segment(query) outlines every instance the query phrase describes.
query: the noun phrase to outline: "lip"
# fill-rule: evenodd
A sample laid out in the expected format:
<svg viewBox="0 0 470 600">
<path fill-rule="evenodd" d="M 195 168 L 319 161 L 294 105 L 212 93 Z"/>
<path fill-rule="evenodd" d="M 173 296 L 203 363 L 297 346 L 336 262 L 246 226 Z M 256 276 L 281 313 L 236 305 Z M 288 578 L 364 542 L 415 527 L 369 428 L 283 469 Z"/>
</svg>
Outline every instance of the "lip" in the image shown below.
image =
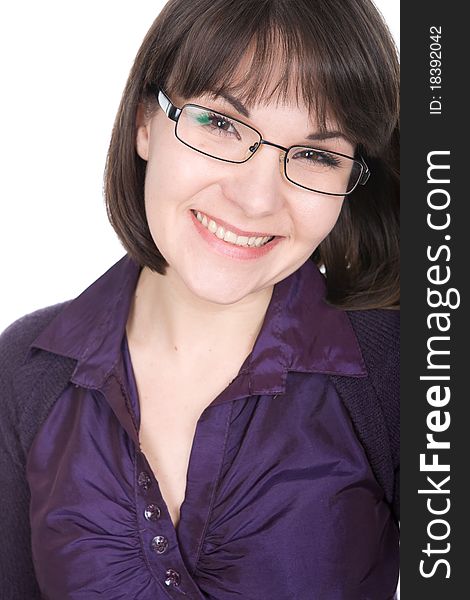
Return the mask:
<svg viewBox="0 0 470 600">
<path fill-rule="evenodd" d="M 215 252 L 222 255 L 233 259 L 246 260 L 251 260 L 263 257 L 272 251 L 283 238 L 281 237 L 276 237 L 270 242 L 260 247 L 246 247 L 234 245 L 220 239 L 209 231 L 198 220 L 192 210 L 189 210 L 189 214 L 197 232 Z M 240 235 L 250 235 L 258 237 L 263 236 L 263 234 L 249 233 L 241 232 Z M 219 224 L 224 225 L 224 221 L 216 220 Z M 241 230 L 232 230 L 235 232 Z M 208 217 L 207 213 L 203 213 Z M 226 226 L 230 229 L 229 225 Z"/>
<path fill-rule="evenodd" d="M 225 230 L 229 230 L 238 235 L 238 236 L 255 237 L 273 237 L 274 233 L 264 232 L 244 231 L 228 223 L 221 219 L 214 217 L 207 213 L 202 211 L 198 211 L 198 209 L 192 209 L 197 212 L 201 212 L 201 214 L 206 215 L 207 219 L 211 219 L 219 225 L 223 226 Z"/>
</svg>

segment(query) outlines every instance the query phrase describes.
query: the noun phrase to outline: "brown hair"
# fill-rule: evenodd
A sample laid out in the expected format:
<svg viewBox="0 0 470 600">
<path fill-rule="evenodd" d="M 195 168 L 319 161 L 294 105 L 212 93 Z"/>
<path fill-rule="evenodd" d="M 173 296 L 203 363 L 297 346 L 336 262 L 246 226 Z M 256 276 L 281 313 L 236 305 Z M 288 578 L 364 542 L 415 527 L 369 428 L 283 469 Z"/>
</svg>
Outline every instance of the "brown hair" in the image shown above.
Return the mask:
<svg viewBox="0 0 470 600">
<path fill-rule="evenodd" d="M 153 23 L 141 46 L 128 79 L 114 125 L 105 174 L 105 200 L 109 219 L 127 252 L 140 264 L 164 275 L 168 264 L 156 247 L 147 224 L 144 201 L 145 161 L 140 158 L 135 149 L 137 109 L 142 102 L 151 111 L 156 109 L 152 90 L 156 87 L 185 98 L 211 93 L 229 92 L 248 105 L 270 101 L 274 96 L 284 100 L 292 91 L 303 100 L 322 128 L 326 126 L 326 115 L 332 116 L 365 159 L 372 173 L 369 181 L 345 198 L 340 216 L 334 228 L 313 254 L 312 259 L 325 267 L 327 276 L 327 301 L 342 308 L 368 308 L 397 306 L 399 297 L 399 192 L 398 177 L 399 155 L 399 69 L 396 49 L 389 31 L 380 14 L 370 0 L 170 0 Z M 251 67 L 241 80 L 234 82 L 233 77 L 241 58 L 248 53 Z M 280 73 L 276 81 L 273 72 Z"/>
</svg>

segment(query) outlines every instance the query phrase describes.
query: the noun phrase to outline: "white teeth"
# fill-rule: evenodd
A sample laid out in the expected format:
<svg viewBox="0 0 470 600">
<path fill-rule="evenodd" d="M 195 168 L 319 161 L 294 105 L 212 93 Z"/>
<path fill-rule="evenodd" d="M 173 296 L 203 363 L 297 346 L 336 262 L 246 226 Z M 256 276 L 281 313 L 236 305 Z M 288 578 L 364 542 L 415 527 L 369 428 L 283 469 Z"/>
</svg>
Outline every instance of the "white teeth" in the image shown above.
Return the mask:
<svg viewBox="0 0 470 600">
<path fill-rule="evenodd" d="M 238 236 L 233 232 L 224 228 L 198 211 L 196 211 L 196 217 L 201 224 L 205 227 L 218 238 L 230 243 L 240 246 L 249 247 L 260 247 L 272 239 L 272 236 L 258 237 Z"/>
<path fill-rule="evenodd" d="M 244 246 L 246 246 L 249 238 L 245 236 L 239 236 L 236 241 L 237 245 Z"/>
<path fill-rule="evenodd" d="M 226 241 L 232 243 L 236 243 L 237 241 L 237 235 L 232 232 L 228 230 L 227 230 L 224 237 L 224 241 Z"/>
</svg>

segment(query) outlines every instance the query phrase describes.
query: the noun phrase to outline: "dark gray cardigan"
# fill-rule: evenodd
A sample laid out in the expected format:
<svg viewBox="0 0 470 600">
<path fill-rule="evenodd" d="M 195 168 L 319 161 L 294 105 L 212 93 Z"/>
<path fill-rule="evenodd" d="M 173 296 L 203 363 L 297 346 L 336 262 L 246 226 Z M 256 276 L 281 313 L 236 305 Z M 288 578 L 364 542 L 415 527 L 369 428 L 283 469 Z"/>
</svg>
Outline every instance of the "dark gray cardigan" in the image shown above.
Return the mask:
<svg viewBox="0 0 470 600">
<path fill-rule="evenodd" d="M 26 459 L 34 437 L 60 394 L 67 384 L 76 364 L 76 360 L 40 350 L 25 361 L 29 345 L 68 302 L 38 310 L 21 318 L 8 327 L 0 337 L 0 495 L 2 506 L 0 560 L 0 599 L 5 600 L 35 600 L 41 598 L 34 574 L 31 553 L 29 510 L 29 491 L 25 477 Z M 331 376 L 350 415 L 357 434 L 365 450 L 375 476 L 383 488 L 386 500 L 390 503 L 395 519 L 399 521 L 399 312 L 391 310 L 348 311 L 370 376 L 366 378 Z"/>
</svg>

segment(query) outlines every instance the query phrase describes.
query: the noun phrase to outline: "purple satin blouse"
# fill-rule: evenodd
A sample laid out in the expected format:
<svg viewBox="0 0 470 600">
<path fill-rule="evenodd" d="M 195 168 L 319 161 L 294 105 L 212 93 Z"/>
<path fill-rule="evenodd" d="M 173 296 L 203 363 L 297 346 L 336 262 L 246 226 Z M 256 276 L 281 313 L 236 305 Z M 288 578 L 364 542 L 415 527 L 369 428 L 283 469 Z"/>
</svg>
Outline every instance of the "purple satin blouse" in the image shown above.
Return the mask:
<svg viewBox="0 0 470 600">
<path fill-rule="evenodd" d="M 346 314 L 324 303 L 324 279 L 311 260 L 275 286 L 263 325 L 254 346 L 233 382 L 199 415 L 188 466 L 186 494 L 175 529 L 158 485 L 158 473 L 153 473 L 139 445 L 139 400 L 124 329 L 140 269 L 127 255 L 65 308 L 31 345 L 77 359 L 77 368 L 36 436 L 28 456 L 27 475 L 31 493 L 32 558 L 43 597 L 48 600 L 232 600 L 388 600 L 394 597 L 398 576 L 398 529 L 343 405 L 328 375 L 335 374 L 362 377 L 367 374 L 357 341 Z"/>
</svg>

